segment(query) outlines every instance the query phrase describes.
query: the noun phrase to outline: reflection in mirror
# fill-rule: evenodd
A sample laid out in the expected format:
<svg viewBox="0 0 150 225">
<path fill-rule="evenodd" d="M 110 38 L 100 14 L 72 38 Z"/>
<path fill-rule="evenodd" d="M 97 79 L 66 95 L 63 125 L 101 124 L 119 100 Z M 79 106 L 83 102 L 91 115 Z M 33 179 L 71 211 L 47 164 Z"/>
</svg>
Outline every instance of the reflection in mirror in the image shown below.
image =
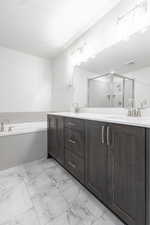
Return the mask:
<svg viewBox="0 0 150 225">
<path fill-rule="evenodd" d="M 128 41 L 121 41 L 109 48 L 105 49 L 96 55 L 95 58 L 91 58 L 74 69 L 74 102 L 78 102 L 81 107 L 125 107 L 125 108 L 129 107 L 134 106 L 138 108 L 150 108 L 150 46 L 149 42 L 150 38 L 150 28 L 148 28 L 145 31 L 137 33 L 130 37 Z"/>
<path fill-rule="evenodd" d="M 128 103 L 128 99 L 133 99 L 134 97 L 134 80 L 120 75 L 115 73 L 109 73 L 104 75 L 89 79 L 88 80 L 88 107 L 127 107 Z"/>
</svg>

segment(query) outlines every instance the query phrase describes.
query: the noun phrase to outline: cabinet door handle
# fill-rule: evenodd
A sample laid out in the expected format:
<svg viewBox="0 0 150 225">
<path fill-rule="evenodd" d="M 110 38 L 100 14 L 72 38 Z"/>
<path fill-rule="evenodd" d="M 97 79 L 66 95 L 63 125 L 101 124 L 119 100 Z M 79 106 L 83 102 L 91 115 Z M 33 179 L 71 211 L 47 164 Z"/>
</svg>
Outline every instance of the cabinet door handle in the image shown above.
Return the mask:
<svg viewBox="0 0 150 225">
<path fill-rule="evenodd" d="M 68 165 L 69 165 L 73 168 L 75 169 L 76 167 L 77 166 L 70 161 L 68 161 Z"/>
<path fill-rule="evenodd" d="M 77 142 L 71 139 L 68 140 L 68 141 L 73 144 L 74 144 L 76 143 Z"/>
<path fill-rule="evenodd" d="M 101 143 L 104 144 L 105 142 L 104 132 L 105 130 L 105 126 L 102 126 L 101 129 L 102 129 L 101 133 L 102 131 L 101 139 Z"/>
<path fill-rule="evenodd" d="M 110 127 L 108 125 L 107 130 L 107 145 L 110 146 Z"/>
</svg>

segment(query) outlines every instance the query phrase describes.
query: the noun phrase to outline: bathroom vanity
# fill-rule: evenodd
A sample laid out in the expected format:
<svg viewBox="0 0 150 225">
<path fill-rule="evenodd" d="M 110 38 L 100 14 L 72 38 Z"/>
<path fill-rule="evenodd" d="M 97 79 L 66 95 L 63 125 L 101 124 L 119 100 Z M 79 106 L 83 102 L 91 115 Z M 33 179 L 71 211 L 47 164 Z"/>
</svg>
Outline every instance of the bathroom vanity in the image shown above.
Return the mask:
<svg viewBox="0 0 150 225">
<path fill-rule="evenodd" d="M 56 159 L 59 163 L 75 177 L 102 202 L 106 206 L 110 209 L 124 222 L 128 225 L 149 225 L 149 160 L 150 123 L 146 122 L 141 123 L 140 119 L 136 119 L 120 122 L 116 119 L 112 119 L 100 116 L 84 114 L 60 113 L 56 114 L 48 114 L 48 151 L 49 155 Z"/>
</svg>

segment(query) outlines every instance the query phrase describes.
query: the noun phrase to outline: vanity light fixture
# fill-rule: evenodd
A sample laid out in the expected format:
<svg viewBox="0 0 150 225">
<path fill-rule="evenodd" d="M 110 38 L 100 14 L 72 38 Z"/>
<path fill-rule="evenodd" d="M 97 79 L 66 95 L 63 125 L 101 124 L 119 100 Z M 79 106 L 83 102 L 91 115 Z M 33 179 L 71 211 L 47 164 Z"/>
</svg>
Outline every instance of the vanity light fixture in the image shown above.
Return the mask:
<svg viewBox="0 0 150 225">
<path fill-rule="evenodd" d="M 82 63 L 88 62 L 87 61 L 91 58 L 95 58 L 96 54 L 96 51 L 94 47 L 94 44 L 87 44 L 87 42 L 85 41 L 81 43 L 75 48 L 75 49 L 71 51 L 70 56 L 72 63 L 73 66 L 78 66 Z"/>
<path fill-rule="evenodd" d="M 134 6 L 122 15 L 117 18 L 117 26 L 118 40 L 122 41 L 123 40 L 125 41 L 129 39 L 131 35 L 132 35 L 137 32 L 142 30 L 145 32 L 146 27 L 150 24 L 149 19 L 150 16 L 148 12 L 148 0 L 138 0 Z"/>
<path fill-rule="evenodd" d="M 131 35 L 132 35 L 137 32 L 145 32 L 147 28 L 150 23 L 150 17 L 148 1 L 150 0 L 137 0 L 133 7 L 129 9 L 123 14 L 117 17 L 116 26 L 116 33 L 117 35 L 114 41 L 115 42 L 124 41 L 128 41 Z M 88 44 L 87 40 L 82 40 L 75 48 L 70 51 L 70 57 L 72 62 L 72 66 L 78 66 L 82 63 L 83 63 L 87 62 L 90 58 L 94 58 L 97 54 L 99 52 L 97 46 L 96 48 L 95 43 L 92 43 Z M 109 45 L 104 47 L 100 50 L 103 50 L 110 46 Z"/>
<path fill-rule="evenodd" d="M 120 15 L 117 19 L 117 22 L 118 24 L 125 19 L 134 14 L 136 14 L 136 12 L 140 9 L 144 11 L 146 14 L 148 7 L 148 1 L 146 0 L 139 0 L 141 1 L 137 1 L 136 5 L 132 8 L 127 11 L 126 13 L 121 16 Z"/>
</svg>

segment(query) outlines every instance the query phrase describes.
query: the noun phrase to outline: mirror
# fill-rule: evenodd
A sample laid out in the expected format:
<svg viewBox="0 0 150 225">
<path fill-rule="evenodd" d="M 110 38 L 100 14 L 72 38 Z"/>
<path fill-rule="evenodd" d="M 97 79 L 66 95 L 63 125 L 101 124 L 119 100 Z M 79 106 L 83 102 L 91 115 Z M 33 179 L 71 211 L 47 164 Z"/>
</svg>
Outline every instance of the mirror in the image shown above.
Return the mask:
<svg viewBox="0 0 150 225">
<path fill-rule="evenodd" d="M 120 75 L 115 73 L 109 73 L 104 75 L 95 77 L 95 78 L 88 79 L 88 106 L 91 107 L 106 107 L 104 108 L 111 107 L 127 107 L 128 103 L 128 99 L 133 99 L 134 97 L 134 79 L 131 79 Z"/>
<path fill-rule="evenodd" d="M 126 108 L 132 105 L 136 105 L 137 107 L 146 108 L 150 108 L 150 41 L 150 28 L 142 32 L 140 32 L 133 35 L 126 41 L 121 41 L 109 48 L 105 49 L 99 53 L 93 58 L 91 58 L 86 62 L 82 63 L 74 69 L 74 102 L 78 102 L 81 107 L 121 107 Z"/>
</svg>

